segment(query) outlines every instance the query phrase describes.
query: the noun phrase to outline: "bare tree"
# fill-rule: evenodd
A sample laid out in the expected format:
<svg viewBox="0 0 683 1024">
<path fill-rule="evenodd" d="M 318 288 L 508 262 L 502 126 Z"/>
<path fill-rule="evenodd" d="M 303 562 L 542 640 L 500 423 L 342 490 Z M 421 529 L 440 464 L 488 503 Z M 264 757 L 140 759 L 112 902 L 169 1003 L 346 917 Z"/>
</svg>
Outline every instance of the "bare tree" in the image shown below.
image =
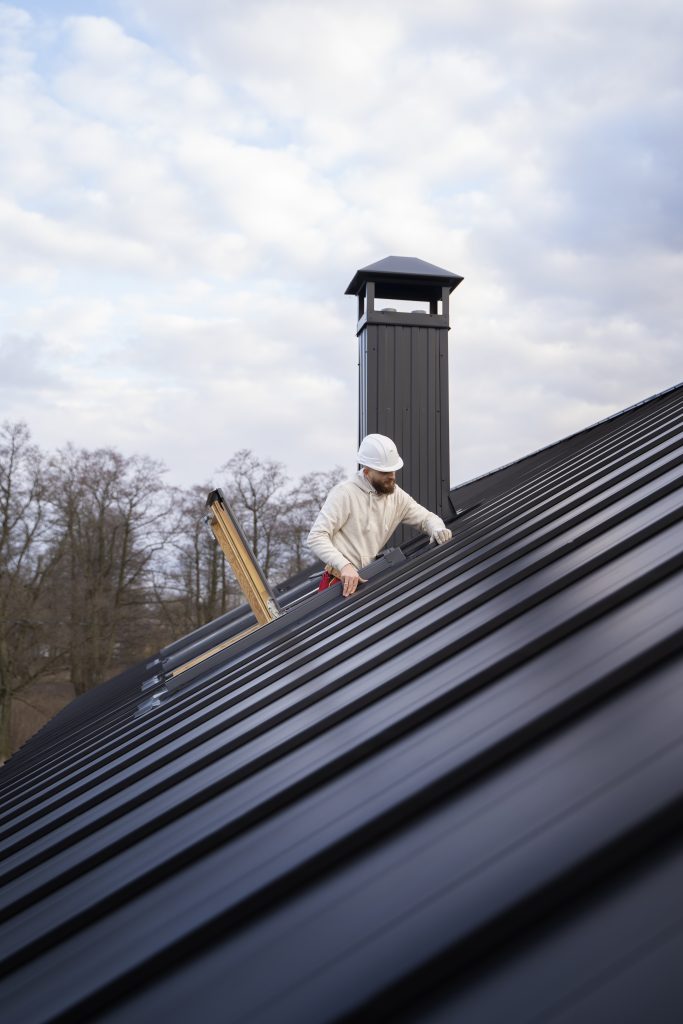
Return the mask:
<svg viewBox="0 0 683 1024">
<path fill-rule="evenodd" d="M 22 700 L 22 690 L 64 665 L 64 653 L 54 641 L 54 607 L 45 598 L 59 555 L 49 548 L 49 501 L 44 458 L 33 443 L 26 425 L 5 423 L 0 430 L 0 761 L 5 760 L 11 752 L 11 720 L 13 700 Z"/>
<path fill-rule="evenodd" d="M 273 577 L 281 569 L 281 534 L 280 527 L 285 511 L 285 487 L 288 481 L 284 465 L 276 461 L 260 459 L 248 449 L 241 449 L 217 472 L 226 474 L 225 494 L 266 576 Z"/>
<path fill-rule="evenodd" d="M 206 510 L 205 501 L 210 488 L 206 486 L 174 491 L 175 519 L 174 535 L 167 548 L 158 576 L 155 591 L 160 610 L 171 636 L 175 638 L 213 620 L 242 602 L 241 591 L 230 571 L 221 549 L 205 521 Z"/>
<path fill-rule="evenodd" d="M 32 706 L 33 684 L 59 688 L 63 700 L 65 684 L 80 694 L 116 670 L 152 654 L 169 641 L 216 618 L 243 601 L 240 589 L 205 520 L 207 487 L 171 489 L 162 482 L 162 466 L 145 456 L 126 457 L 110 447 L 93 451 L 68 446 L 49 459 L 32 443 L 25 424 L 5 424 L 0 433 L 0 759 L 10 753 L 10 720 L 14 700 Z M 225 493 L 265 573 L 275 583 L 312 563 L 306 535 L 330 488 L 341 478 L 341 470 L 307 474 L 291 486 L 283 465 L 242 448 L 222 468 Z"/>
<path fill-rule="evenodd" d="M 155 617 L 151 597 L 155 561 L 173 530 L 170 493 L 161 480 L 162 466 L 148 457 L 125 457 L 113 449 L 90 451 L 67 446 L 52 460 L 50 477 L 54 515 L 54 546 L 59 558 L 59 588 L 64 598 L 71 679 L 76 694 L 82 693 L 104 677 L 115 665 L 132 662 L 156 650 L 156 637 L 152 628 Z"/>
<path fill-rule="evenodd" d="M 256 557 L 268 578 L 275 582 L 294 574 L 316 560 L 305 542 L 313 522 L 329 491 L 343 476 L 343 469 L 338 466 L 329 471 L 305 474 L 294 486 L 286 487 L 289 482 L 283 464 L 272 460 L 261 459 L 247 448 L 237 452 L 218 472 L 226 473 L 226 495 L 251 545 Z"/>
</svg>

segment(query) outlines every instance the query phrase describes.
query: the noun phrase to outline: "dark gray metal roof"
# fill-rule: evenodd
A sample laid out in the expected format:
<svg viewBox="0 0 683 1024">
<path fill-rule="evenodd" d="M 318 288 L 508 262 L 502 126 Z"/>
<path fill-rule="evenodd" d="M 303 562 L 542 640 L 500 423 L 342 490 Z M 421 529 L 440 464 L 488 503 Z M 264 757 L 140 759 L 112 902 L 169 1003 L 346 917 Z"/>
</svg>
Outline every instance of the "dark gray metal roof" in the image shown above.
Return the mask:
<svg viewBox="0 0 683 1024">
<path fill-rule="evenodd" d="M 680 965 L 683 948 L 683 689 L 683 385 L 452 494 L 454 541 L 434 550 L 418 538 L 404 546 L 403 555 L 348 601 L 332 591 L 310 597 L 304 580 L 288 623 L 214 659 L 188 685 L 166 690 L 159 706 L 141 714 L 142 687 L 165 661 L 135 669 L 71 706 L 23 748 L 0 773 L 0 999 L 4 1023 L 58 1020 L 312 1022 L 344 1019 L 481 1022 L 681 1020 L 683 1011 Z M 211 631 L 180 644 L 191 651 L 216 639 Z"/>
<path fill-rule="evenodd" d="M 347 287 L 345 294 L 358 294 L 369 279 L 379 282 L 390 280 L 411 279 L 421 279 L 425 285 L 448 285 L 450 292 L 463 280 L 462 276 L 415 257 L 390 256 L 358 270 Z M 377 293 L 389 298 L 384 290 Z"/>
</svg>

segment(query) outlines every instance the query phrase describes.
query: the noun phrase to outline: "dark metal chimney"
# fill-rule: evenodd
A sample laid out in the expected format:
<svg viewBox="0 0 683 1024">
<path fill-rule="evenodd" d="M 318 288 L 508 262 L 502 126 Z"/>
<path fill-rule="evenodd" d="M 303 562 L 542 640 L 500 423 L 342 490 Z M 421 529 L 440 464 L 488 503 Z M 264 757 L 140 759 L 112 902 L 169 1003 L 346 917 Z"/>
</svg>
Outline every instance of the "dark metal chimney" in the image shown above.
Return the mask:
<svg viewBox="0 0 683 1024">
<path fill-rule="evenodd" d="M 450 489 L 448 371 L 449 296 L 463 277 L 416 258 L 390 256 L 356 272 L 345 293 L 358 295 L 359 381 L 359 440 L 368 433 L 383 433 L 394 440 L 404 461 L 404 467 L 397 475 L 398 484 L 426 507 L 442 515 L 449 512 L 447 498 Z M 422 308 L 411 311 L 375 307 L 378 299 L 422 304 Z M 394 543 L 408 539 L 401 529 L 395 536 Z"/>
</svg>

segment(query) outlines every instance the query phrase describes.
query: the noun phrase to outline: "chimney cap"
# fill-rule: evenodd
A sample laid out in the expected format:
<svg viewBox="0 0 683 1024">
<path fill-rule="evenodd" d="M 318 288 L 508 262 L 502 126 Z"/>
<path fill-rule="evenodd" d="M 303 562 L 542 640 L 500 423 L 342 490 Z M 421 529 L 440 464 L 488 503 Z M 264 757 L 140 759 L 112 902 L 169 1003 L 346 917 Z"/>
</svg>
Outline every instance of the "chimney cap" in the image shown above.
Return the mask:
<svg viewBox="0 0 683 1024">
<path fill-rule="evenodd" d="M 358 270 L 346 290 L 345 294 L 360 294 L 369 280 L 376 282 L 380 287 L 377 291 L 378 295 L 386 298 L 401 297 L 404 289 L 407 293 L 406 297 L 418 297 L 417 292 L 424 293 L 425 299 L 437 295 L 443 286 L 448 286 L 450 293 L 464 279 L 460 276 L 415 257 L 390 256 Z"/>
</svg>

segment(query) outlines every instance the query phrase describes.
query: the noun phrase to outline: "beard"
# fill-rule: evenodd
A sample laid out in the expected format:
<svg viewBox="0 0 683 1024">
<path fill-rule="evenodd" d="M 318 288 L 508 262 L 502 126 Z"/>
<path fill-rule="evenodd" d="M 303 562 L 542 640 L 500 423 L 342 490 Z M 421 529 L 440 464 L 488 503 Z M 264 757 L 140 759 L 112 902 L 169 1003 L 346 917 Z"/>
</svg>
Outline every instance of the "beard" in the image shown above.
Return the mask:
<svg viewBox="0 0 683 1024">
<path fill-rule="evenodd" d="M 370 482 L 378 493 L 383 494 L 393 494 L 396 486 L 395 478 L 388 478 L 377 471 L 368 472 L 368 477 Z"/>
</svg>

